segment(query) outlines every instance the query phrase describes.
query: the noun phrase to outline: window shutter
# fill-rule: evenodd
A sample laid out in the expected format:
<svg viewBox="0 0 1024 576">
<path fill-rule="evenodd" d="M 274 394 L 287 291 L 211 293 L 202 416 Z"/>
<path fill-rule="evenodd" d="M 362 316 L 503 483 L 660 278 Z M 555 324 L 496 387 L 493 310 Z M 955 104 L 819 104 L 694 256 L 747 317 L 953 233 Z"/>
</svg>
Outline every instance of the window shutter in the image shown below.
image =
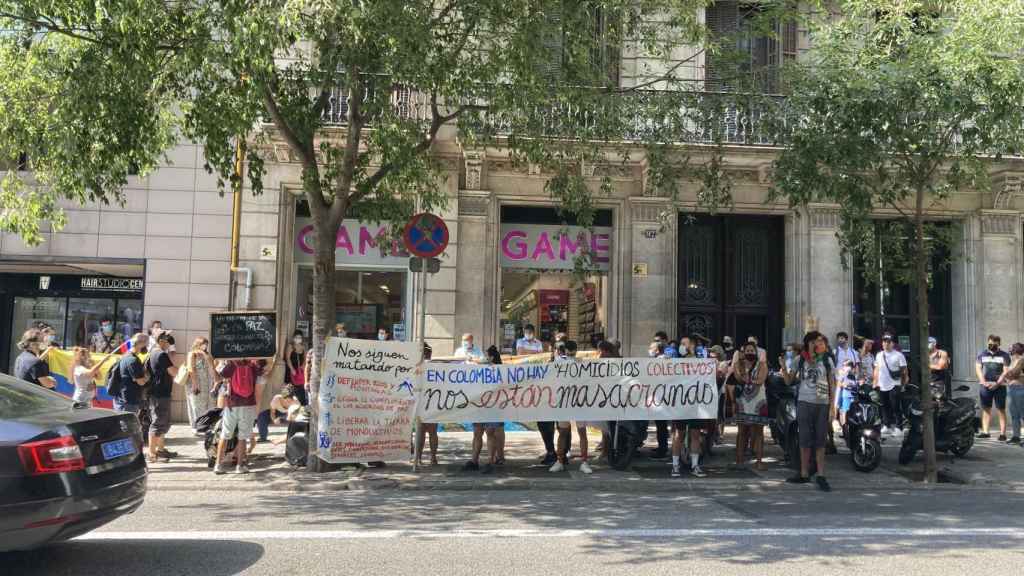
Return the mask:
<svg viewBox="0 0 1024 576">
<path fill-rule="evenodd" d="M 727 51 L 735 49 L 735 36 L 738 30 L 739 20 L 739 2 L 734 0 L 716 2 L 706 8 L 705 15 L 706 25 L 712 36 L 720 45 L 721 49 Z M 723 91 L 732 87 L 725 79 L 730 73 L 726 70 L 725 59 L 722 55 L 707 54 L 705 60 L 705 91 Z"/>
<path fill-rule="evenodd" d="M 556 1 L 550 3 L 546 9 L 545 16 L 547 23 L 543 41 L 545 59 L 540 65 L 540 73 L 547 79 L 553 81 L 561 80 L 563 75 L 564 40 L 563 19 L 563 11 L 562 2 Z"/>
</svg>

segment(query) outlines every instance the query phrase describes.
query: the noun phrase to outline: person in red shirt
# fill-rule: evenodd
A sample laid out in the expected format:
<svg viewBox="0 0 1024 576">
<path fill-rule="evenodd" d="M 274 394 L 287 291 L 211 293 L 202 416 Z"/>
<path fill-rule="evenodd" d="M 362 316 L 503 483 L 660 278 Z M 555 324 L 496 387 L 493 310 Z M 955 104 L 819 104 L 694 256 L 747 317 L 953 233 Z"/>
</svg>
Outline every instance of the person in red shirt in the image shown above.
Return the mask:
<svg viewBox="0 0 1024 576">
<path fill-rule="evenodd" d="M 218 445 L 214 474 L 225 474 L 226 468 L 222 465 L 227 443 L 233 436 L 237 438 L 235 447 L 236 465 L 236 473 L 243 474 L 249 472 L 246 462 L 246 443 L 252 436 L 258 401 L 262 392 L 259 388 L 259 376 L 263 373 L 264 362 L 250 359 L 228 361 L 218 368 L 220 375 L 227 380 L 227 393 L 221 421 L 221 435 Z"/>
</svg>

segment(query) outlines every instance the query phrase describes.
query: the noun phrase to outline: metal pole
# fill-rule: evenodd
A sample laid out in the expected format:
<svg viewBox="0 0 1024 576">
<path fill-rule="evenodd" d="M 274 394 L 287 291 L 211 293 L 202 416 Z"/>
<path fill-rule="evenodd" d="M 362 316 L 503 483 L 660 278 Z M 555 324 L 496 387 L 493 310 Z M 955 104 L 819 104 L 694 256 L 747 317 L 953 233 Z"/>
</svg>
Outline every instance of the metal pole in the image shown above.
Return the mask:
<svg viewBox="0 0 1024 576">
<path fill-rule="evenodd" d="M 418 290 L 419 318 L 416 326 L 418 334 L 416 339 L 421 344 L 421 352 L 425 344 L 425 326 L 427 271 L 427 259 L 420 259 L 421 267 Z M 419 458 L 423 449 L 423 437 L 420 433 L 421 422 L 418 414 L 414 419 L 414 435 L 413 472 L 419 472 Z"/>
</svg>

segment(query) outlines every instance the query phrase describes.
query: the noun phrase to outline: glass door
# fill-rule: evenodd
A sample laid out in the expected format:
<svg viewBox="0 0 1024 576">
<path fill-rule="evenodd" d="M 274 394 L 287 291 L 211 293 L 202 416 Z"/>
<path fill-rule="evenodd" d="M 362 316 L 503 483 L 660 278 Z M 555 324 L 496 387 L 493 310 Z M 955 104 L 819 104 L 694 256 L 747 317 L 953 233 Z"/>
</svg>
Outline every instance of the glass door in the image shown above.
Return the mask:
<svg viewBox="0 0 1024 576">
<path fill-rule="evenodd" d="M 7 372 L 13 372 L 13 365 L 20 351 L 16 348 L 23 332 L 40 324 L 46 324 L 54 328 L 59 339 L 63 337 L 65 329 L 66 309 L 66 298 L 42 297 L 25 297 L 19 296 L 14 298 L 14 303 L 11 324 L 11 332 L 10 365 Z"/>
</svg>

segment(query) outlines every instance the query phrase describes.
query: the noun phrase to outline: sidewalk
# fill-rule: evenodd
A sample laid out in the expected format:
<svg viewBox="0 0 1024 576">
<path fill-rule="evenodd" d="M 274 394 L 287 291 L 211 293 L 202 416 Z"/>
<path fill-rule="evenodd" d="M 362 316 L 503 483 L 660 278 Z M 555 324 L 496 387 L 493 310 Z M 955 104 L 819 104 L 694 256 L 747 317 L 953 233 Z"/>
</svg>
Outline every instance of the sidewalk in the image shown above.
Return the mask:
<svg viewBox="0 0 1024 576">
<path fill-rule="evenodd" d="M 766 438 L 764 471 L 730 465 L 734 459 L 735 428 L 728 427 L 722 441 L 705 464 L 706 478 L 670 478 L 671 460 L 653 460 L 646 457 L 646 448 L 635 458 L 630 470 L 618 472 L 605 465 L 592 464 L 595 472 L 590 476 L 579 473 L 579 459 L 572 460 L 569 473 L 552 474 L 539 462 L 544 449 L 537 432 L 506 432 L 506 463 L 490 475 L 460 470 L 469 458 L 472 434 L 464 432 L 440 433 L 439 466 L 426 466 L 416 473 L 409 462 L 390 463 L 380 469 L 352 466 L 319 475 L 289 466 L 283 456 L 284 446 L 270 443 L 258 444 L 251 460 L 251 474 L 215 476 L 207 466 L 201 438 L 192 437 L 187 426 L 175 425 L 167 437 L 168 448 L 181 454 L 171 462 L 150 465 L 149 490 L 241 489 L 286 491 L 399 489 L 406 490 L 580 490 L 665 492 L 694 491 L 803 489 L 785 484 L 784 480 L 793 473 L 782 463 L 782 451 Z M 828 478 L 834 489 L 956 489 L 994 487 L 1024 491 L 1024 448 L 999 443 L 994 440 L 980 440 L 963 460 L 939 454 L 940 484 L 931 486 L 920 484 L 922 469 L 921 453 L 910 466 L 902 467 L 897 464 L 898 442 L 887 440 L 882 465 L 872 473 L 855 472 L 844 446 L 839 446 L 840 454 L 827 458 Z M 284 427 L 274 427 L 270 440 L 284 440 Z M 592 433 L 589 438 L 594 460 L 599 436 Z M 653 426 L 648 445 L 654 444 Z"/>
</svg>

